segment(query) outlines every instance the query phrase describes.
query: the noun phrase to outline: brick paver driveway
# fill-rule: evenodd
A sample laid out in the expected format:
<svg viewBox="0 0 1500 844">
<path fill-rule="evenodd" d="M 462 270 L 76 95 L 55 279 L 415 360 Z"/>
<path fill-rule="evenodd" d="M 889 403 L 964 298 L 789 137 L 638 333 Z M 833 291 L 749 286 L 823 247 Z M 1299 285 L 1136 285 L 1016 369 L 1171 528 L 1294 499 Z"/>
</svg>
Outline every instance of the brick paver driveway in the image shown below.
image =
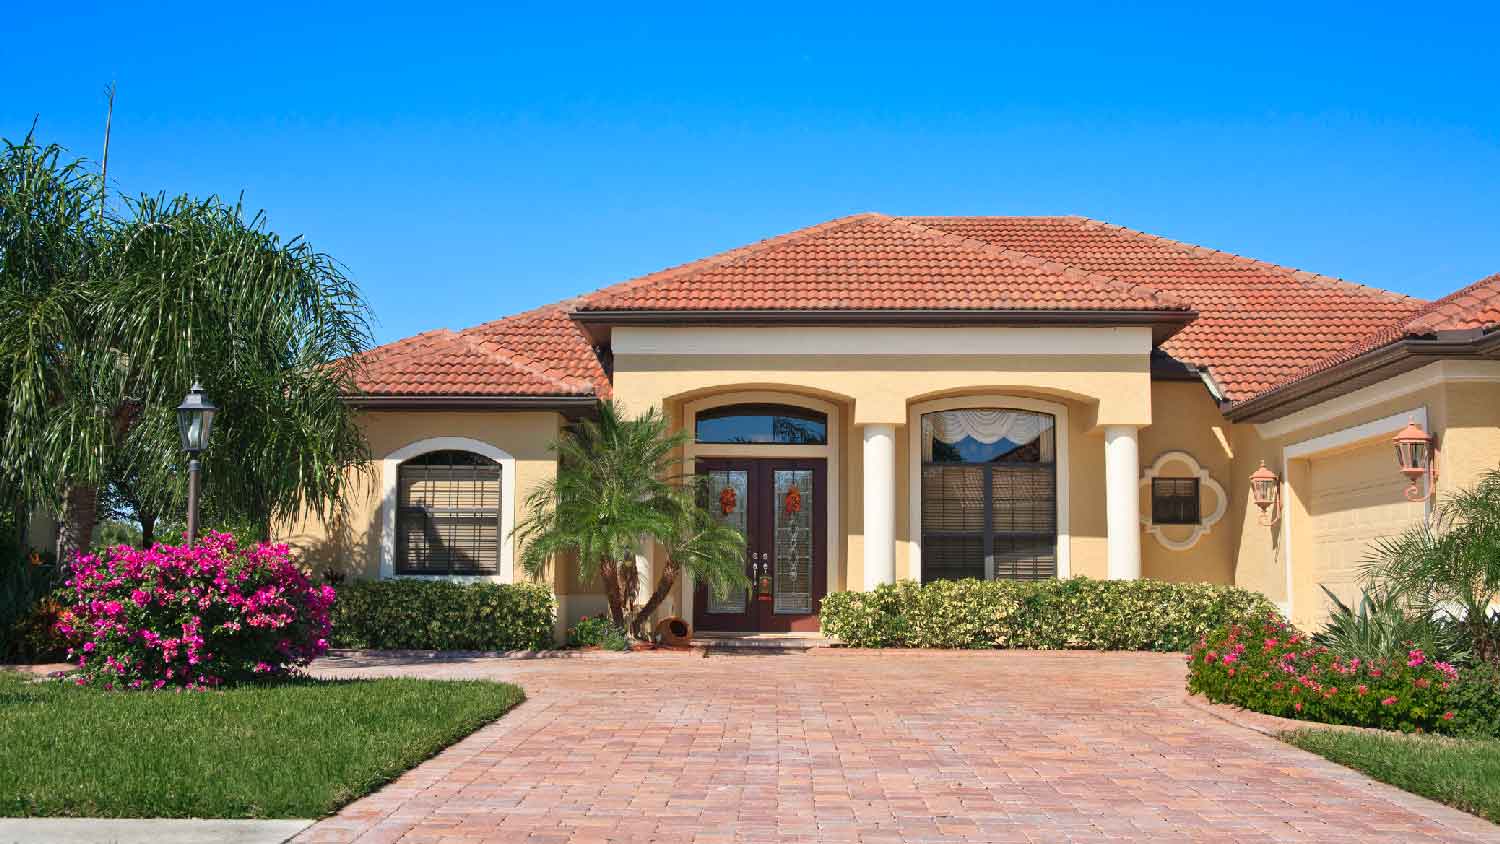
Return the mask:
<svg viewBox="0 0 1500 844">
<path fill-rule="evenodd" d="M 364 656 L 323 659 L 320 673 L 498 678 L 520 683 L 529 702 L 376 793 L 307 831 L 298 841 L 517 842 L 907 842 L 1219 841 L 1406 842 L 1500 840 L 1500 828 L 1409 795 L 1182 704 L 1182 660 L 1171 655 L 1008 652 L 870 652 L 827 650 L 795 655 L 595 654 L 525 660 Z"/>
</svg>

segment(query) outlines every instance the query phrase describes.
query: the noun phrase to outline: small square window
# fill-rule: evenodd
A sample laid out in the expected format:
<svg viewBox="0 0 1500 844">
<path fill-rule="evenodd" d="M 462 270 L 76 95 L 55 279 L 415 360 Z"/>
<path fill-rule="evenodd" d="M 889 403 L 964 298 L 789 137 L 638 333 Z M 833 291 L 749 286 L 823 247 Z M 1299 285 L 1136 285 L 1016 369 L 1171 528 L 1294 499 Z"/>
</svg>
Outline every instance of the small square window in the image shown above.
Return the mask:
<svg viewBox="0 0 1500 844">
<path fill-rule="evenodd" d="M 1157 524 L 1186 525 L 1200 525 L 1200 483 L 1198 478 L 1152 478 L 1152 523 Z"/>
</svg>

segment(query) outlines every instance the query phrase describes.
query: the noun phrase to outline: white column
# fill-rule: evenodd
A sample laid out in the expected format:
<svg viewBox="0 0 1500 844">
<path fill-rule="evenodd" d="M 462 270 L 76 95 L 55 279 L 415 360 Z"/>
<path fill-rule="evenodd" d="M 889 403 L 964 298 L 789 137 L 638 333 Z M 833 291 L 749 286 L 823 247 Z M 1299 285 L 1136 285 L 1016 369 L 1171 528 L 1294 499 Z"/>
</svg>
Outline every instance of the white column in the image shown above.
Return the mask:
<svg viewBox="0 0 1500 844">
<path fill-rule="evenodd" d="M 1105 426 L 1105 468 L 1107 519 L 1107 577 L 1113 580 L 1139 580 L 1141 573 L 1139 495 L 1137 426 L 1123 425 Z"/>
<path fill-rule="evenodd" d="M 895 583 L 895 432 L 892 424 L 865 424 L 863 430 L 864 583 L 867 592 L 880 584 Z"/>
</svg>

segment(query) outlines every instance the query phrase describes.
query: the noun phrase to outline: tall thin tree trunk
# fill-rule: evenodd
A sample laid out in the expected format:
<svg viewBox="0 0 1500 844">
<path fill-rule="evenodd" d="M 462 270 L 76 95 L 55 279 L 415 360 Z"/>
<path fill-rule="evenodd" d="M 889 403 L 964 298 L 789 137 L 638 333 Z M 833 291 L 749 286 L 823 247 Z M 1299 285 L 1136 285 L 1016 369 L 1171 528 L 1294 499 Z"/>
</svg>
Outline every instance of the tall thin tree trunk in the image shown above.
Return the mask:
<svg viewBox="0 0 1500 844">
<path fill-rule="evenodd" d="M 646 639 L 646 631 L 641 627 L 645 623 L 649 623 L 650 617 L 664 601 L 677 581 L 680 571 L 678 564 L 669 559 L 664 566 L 662 574 L 653 591 L 646 602 L 636 614 L 632 623 L 632 634 L 637 638 Z"/>
<path fill-rule="evenodd" d="M 69 562 L 75 554 L 88 553 L 97 519 L 97 509 L 98 487 L 86 485 L 70 485 L 66 491 L 58 541 L 58 562 Z"/>
<path fill-rule="evenodd" d="M 603 584 L 613 623 L 621 629 L 625 629 L 624 611 L 619 574 L 619 568 L 616 562 L 607 558 L 600 561 L 600 573 Z"/>
<path fill-rule="evenodd" d="M 155 514 L 137 511 L 137 517 L 141 525 L 142 530 L 141 535 L 141 548 L 148 549 L 154 544 L 154 531 L 157 518 Z"/>
</svg>

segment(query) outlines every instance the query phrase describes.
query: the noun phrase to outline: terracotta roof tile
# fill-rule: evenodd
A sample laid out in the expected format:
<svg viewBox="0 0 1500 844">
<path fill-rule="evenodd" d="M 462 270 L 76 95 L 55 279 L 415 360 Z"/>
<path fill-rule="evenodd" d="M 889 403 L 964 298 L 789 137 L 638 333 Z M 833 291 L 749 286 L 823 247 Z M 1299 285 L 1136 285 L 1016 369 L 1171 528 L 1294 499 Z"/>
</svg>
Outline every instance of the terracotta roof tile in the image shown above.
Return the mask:
<svg viewBox="0 0 1500 844">
<path fill-rule="evenodd" d="M 1187 310 L 1181 302 L 1139 283 L 1129 283 L 921 224 L 877 214 L 863 214 L 804 229 L 701 261 L 659 272 L 583 297 L 579 310 L 899 310 L 903 309 L 1012 310 Z"/>
<path fill-rule="evenodd" d="M 1408 315 L 1421 301 L 1340 280 L 1172 240 L 1081 217 L 917 217 L 907 219 L 1010 249 L 1150 287 L 1176 297 L 1196 310 L 1199 317 L 1163 344 L 1163 349 L 1179 359 L 1207 368 L 1230 399 L 1246 399 L 1375 329 Z"/>
<path fill-rule="evenodd" d="M 432 331 L 369 350 L 362 357 L 357 383 L 366 394 L 378 395 L 471 396 L 513 395 L 520 396 L 572 396 L 597 394 L 601 383 L 607 396 L 607 378 L 587 342 L 562 307 L 554 305 L 459 332 L 445 330 Z"/>
<path fill-rule="evenodd" d="M 1425 304 L 1420 300 L 1078 217 L 897 217 L 860 213 L 620 283 L 574 299 L 456 332 L 430 332 L 366 352 L 362 386 L 370 393 L 481 395 L 609 395 L 609 380 L 587 337 L 569 315 L 576 310 L 935 309 L 1194 310 L 1198 317 L 1162 346 L 1180 360 L 1207 368 L 1232 400 L 1256 395 L 1398 321 L 1409 319 Z M 1466 298 L 1465 312 L 1484 313 Z"/>
<path fill-rule="evenodd" d="M 1269 393 L 1405 338 L 1429 336 L 1439 332 L 1473 330 L 1492 330 L 1500 326 L 1500 272 L 1476 282 L 1450 295 L 1426 304 L 1416 303 L 1402 319 L 1366 334 L 1332 353 L 1292 373 L 1261 394 Z"/>
</svg>

